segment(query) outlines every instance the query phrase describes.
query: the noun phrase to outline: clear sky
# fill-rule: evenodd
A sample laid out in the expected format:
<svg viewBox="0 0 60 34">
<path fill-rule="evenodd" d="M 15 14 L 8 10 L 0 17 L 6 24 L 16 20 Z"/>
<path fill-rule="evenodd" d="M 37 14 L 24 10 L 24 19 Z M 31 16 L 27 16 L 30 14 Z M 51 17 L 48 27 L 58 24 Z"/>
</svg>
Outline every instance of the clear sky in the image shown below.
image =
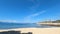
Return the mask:
<svg viewBox="0 0 60 34">
<path fill-rule="evenodd" d="M 49 19 L 54 20 L 60 19 L 60 0 L 0 0 L 0 21 L 7 22 L 14 22 L 18 23 L 16 22 L 23 23 L 31 23 L 34 22 L 32 23 L 37 22 L 47 20 L 51 20 Z"/>
</svg>

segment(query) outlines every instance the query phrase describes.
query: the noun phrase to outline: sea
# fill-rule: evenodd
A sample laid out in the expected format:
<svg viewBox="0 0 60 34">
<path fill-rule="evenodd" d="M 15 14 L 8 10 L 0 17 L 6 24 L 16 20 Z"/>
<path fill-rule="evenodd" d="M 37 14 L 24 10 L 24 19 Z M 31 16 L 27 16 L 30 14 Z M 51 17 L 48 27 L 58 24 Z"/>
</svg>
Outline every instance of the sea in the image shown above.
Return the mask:
<svg viewBox="0 0 60 34">
<path fill-rule="evenodd" d="M 4 22 L 0 22 L 0 29 L 6 29 L 17 28 L 51 28 L 56 26 L 49 26 L 43 25 L 39 25 L 35 23 L 12 23 Z"/>
</svg>

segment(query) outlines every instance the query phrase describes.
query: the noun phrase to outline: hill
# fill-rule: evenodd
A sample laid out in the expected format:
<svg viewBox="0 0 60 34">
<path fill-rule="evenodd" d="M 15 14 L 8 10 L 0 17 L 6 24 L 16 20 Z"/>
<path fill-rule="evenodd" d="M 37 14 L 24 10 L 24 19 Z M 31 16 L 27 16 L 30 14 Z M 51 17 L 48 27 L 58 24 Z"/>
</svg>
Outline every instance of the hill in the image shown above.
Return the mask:
<svg viewBox="0 0 60 34">
<path fill-rule="evenodd" d="M 60 20 L 57 20 L 53 21 L 48 21 L 38 22 L 41 23 L 60 23 Z"/>
</svg>

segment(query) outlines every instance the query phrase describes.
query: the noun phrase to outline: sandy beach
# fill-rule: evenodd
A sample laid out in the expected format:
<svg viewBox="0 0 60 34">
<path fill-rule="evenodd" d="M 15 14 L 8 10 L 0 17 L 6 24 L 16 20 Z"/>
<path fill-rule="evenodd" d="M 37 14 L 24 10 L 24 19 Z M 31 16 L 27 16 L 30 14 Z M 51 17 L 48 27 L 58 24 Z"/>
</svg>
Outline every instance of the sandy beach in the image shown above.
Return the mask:
<svg viewBox="0 0 60 34">
<path fill-rule="evenodd" d="M 12 29 L 0 30 L 0 32 L 7 31 L 11 31 L 12 30 L 17 31 L 21 31 L 21 33 L 25 33 L 32 32 L 34 34 L 60 34 L 60 28 L 15 28 L 17 29 Z"/>
</svg>

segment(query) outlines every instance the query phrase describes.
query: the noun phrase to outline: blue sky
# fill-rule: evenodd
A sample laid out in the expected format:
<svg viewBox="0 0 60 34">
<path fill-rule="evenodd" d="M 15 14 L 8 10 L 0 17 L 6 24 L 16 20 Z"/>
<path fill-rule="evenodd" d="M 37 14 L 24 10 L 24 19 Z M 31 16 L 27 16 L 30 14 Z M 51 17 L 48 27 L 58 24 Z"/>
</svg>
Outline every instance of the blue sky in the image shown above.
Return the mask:
<svg viewBox="0 0 60 34">
<path fill-rule="evenodd" d="M 31 23 L 38 22 L 46 20 L 56 20 L 60 19 L 60 0 L 0 0 L 0 21 L 5 22 L 14 22 L 19 23 L 17 22 L 22 23 Z"/>
</svg>

